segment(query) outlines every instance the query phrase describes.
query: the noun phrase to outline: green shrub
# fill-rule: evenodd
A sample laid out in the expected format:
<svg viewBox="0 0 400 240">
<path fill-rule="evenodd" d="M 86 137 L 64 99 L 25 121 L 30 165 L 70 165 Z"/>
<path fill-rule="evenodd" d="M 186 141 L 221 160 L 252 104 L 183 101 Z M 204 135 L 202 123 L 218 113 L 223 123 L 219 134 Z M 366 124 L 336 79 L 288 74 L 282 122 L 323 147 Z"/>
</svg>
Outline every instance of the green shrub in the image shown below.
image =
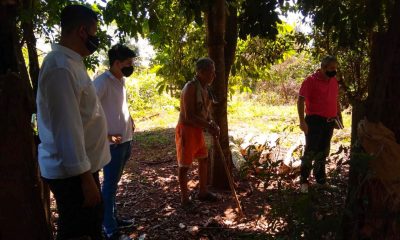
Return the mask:
<svg viewBox="0 0 400 240">
<path fill-rule="evenodd" d="M 130 108 L 131 114 L 134 119 L 148 118 L 155 114 L 159 114 L 160 112 L 169 111 L 176 109 L 179 105 L 179 99 L 172 97 L 168 94 L 164 92 L 159 94 L 156 87 L 161 80 L 156 74 L 147 72 L 146 70 L 141 72 L 137 72 L 131 77 L 126 81 L 127 95 Z"/>
</svg>

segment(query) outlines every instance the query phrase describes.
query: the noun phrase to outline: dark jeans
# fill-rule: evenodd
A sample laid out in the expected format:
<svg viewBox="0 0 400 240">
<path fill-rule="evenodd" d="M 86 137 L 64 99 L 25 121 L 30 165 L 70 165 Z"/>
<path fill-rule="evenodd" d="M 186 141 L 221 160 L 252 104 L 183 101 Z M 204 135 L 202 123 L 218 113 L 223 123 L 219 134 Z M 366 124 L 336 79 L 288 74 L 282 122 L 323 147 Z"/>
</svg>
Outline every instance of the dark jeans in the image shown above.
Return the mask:
<svg viewBox="0 0 400 240">
<path fill-rule="evenodd" d="M 307 183 L 312 168 L 313 169 L 313 173 L 317 183 L 322 184 L 326 183 L 326 173 L 325 166 L 326 158 L 329 154 L 330 148 L 330 143 L 333 133 L 334 125 L 334 121 L 328 122 L 326 118 L 319 116 L 315 115 L 305 116 L 305 120 L 308 126 L 308 134 L 306 134 L 306 144 L 304 154 L 301 159 L 301 183 Z M 312 163 L 313 159 L 315 161 L 313 165 Z"/>
<path fill-rule="evenodd" d="M 90 237 L 91 240 L 103 240 L 102 226 L 103 214 L 103 208 L 102 203 L 92 208 L 82 207 L 84 200 L 84 196 L 82 191 L 80 175 L 64 179 L 47 179 L 43 178 L 48 184 L 50 189 L 54 195 L 56 201 L 59 218 L 58 216 L 57 240 L 61 240 L 84 237 Z M 100 189 L 99 175 L 97 171 L 93 176 L 98 187 Z"/>
</svg>

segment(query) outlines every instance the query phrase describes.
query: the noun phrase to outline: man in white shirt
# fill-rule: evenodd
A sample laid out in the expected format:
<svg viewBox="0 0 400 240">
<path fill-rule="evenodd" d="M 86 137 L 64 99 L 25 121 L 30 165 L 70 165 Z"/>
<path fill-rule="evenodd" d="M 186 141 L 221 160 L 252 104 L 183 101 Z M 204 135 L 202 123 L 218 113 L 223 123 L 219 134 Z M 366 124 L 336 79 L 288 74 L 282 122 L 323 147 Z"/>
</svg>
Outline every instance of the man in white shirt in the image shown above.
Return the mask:
<svg viewBox="0 0 400 240">
<path fill-rule="evenodd" d="M 131 145 L 134 128 L 134 124 L 129 112 L 125 84 L 125 77 L 129 77 L 133 72 L 133 61 L 136 56 L 136 52 L 121 44 L 117 44 L 108 51 L 110 69 L 99 76 L 93 81 L 96 88 L 97 94 L 105 113 L 107 121 L 108 137 L 110 143 L 111 161 L 103 168 L 104 178 L 102 188 L 102 192 L 104 203 L 104 217 L 103 226 L 107 239 L 130 239 L 125 235 L 121 234 L 120 229 L 132 226 L 134 221 L 120 219 L 117 215 L 115 200 L 119 181 L 123 172 L 124 167 L 131 154 Z"/>
<path fill-rule="evenodd" d="M 110 155 L 108 147 L 106 119 L 92 82 L 88 75 L 82 59 L 97 50 L 99 41 L 96 36 L 97 26 L 97 16 L 92 10 L 81 5 L 69 5 L 61 11 L 61 37 L 59 43 L 52 45 L 52 50 L 44 59 L 39 76 L 37 100 L 39 136 L 41 140 L 38 151 L 40 171 L 43 178 L 48 184 L 55 197 L 59 215 L 57 233 L 57 240 L 72 239 L 90 239 L 94 240 L 103 239 L 102 226 L 102 220 L 103 210 L 98 171 L 110 161 Z"/>
</svg>

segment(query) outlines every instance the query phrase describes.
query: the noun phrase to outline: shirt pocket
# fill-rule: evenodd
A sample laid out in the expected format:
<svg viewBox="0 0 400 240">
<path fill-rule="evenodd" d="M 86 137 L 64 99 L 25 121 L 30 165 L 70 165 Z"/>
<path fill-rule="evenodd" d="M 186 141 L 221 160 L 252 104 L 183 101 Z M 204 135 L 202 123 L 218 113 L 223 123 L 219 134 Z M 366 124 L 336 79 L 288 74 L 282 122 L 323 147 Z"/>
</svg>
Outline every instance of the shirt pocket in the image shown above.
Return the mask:
<svg viewBox="0 0 400 240">
<path fill-rule="evenodd" d="M 85 124 L 86 124 L 98 117 L 101 116 L 102 111 L 98 100 L 97 97 L 95 88 L 92 82 L 89 79 L 89 81 L 83 84 L 82 87 L 80 106 L 80 110 L 84 125 Z"/>
</svg>

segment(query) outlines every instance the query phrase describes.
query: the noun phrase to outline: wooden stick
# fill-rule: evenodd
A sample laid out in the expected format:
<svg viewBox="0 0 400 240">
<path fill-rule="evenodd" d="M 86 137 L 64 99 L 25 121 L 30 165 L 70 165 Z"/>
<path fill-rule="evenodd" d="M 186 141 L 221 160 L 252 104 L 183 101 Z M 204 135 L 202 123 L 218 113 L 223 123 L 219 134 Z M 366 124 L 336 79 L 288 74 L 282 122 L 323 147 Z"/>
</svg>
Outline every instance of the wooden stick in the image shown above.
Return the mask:
<svg viewBox="0 0 400 240">
<path fill-rule="evenodd" d="M 240 218 L 244 216 L 244 214 L 242 210 L 240 202 L 236 193 L 232 176 L 230 171 L 224 154 L 222 150 L 221 146 L 217 137 L 214 137 L 214 144 L 215 142 L 217 147 L 224 166 L 225 171 L 227 175 L 231 191 L 233 195 L 239 211 L 239 216 Z"/>
</svg>

